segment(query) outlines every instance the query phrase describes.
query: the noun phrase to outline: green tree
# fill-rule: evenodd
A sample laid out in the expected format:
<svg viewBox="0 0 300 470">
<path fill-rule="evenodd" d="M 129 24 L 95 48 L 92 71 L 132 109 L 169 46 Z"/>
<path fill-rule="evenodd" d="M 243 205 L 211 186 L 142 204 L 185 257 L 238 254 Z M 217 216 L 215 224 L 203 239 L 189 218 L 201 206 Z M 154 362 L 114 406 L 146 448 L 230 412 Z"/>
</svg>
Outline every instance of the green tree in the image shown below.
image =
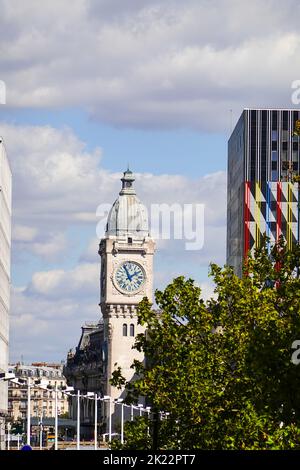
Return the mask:
<svg viewBox="0 0 300 470">
<path fill-rule="evenodd" d="M 170 412 L 168 418 L 162 421 L 159 430 L 159 447 L 171 449 L 300 449 L 300 367 L 291 362 L 292 343 L 300 337 L 300 287 L 299 270 L 300 250 L 298 246 L 289 252 L 282 240 L 270 250 L 266 243 L 247 260 L 242 278 L 237 277 L 231 268 L 211 265 L 211 275 L 215 284 L 215 297 L 206 302 L 201 297 L 201 291 L 191 279 L 177 278 L 163 291 L 156 291 L 155 295 L 158 311 L 154 310 L 146 297 L 139 305 L 138 314 L 140 324 L 147 326 L 147 335 L 138 335 L 134 348 L 144 352 L 147 359 L 146 364 L 135 361 L 133 365 L 138 377 L 135 381 L 126 384 L 129 402 L 136 400 L 138 396 L 145 396 L 155 409 Z M 132 423 L 125 437 L 125 448 L 134 448 L 136 436 L 140 447 L 148 448 L 152 445 L 145 433 L 150 424 Z M 117 369 L 113 374 L 112 384 L 121 386 L 125 384 L 121 370 Z"/>
</svg>

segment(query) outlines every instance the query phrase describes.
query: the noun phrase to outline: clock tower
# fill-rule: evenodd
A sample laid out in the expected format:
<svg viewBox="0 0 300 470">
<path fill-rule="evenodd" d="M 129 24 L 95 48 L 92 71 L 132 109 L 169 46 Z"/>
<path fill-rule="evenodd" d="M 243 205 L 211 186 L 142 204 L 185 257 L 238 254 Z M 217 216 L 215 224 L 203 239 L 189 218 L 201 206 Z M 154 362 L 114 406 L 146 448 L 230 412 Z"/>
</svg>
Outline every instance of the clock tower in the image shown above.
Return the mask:
<svg viewBox="0 0 300 470">
<path fill-rule="evenodd" d="M 137 324 L 137 305 L 145 296 L 152 300 L 153 266 L 153 257 L 155 249 L 155 242 L 150 236 L 149 231 L 147 211 L 145 207 L 138 199 L 133 185 L 135 179 L 132 172 L 127 170 L 121 179 L 122 183 L 122 188 L 108 215 L 105 236 L 101 241 L 99 247 L 99 253 L 101 257 L 101 297 L 100 304 L 104 322 L 104 345 L 106 369 L 105 376 L 105 394 L 114 399 L 119 398 L 122 392 L 109 384 L 113 370 L 120 366 L 122 370 L 122 374 L 129 382 L 133 376 L 133 371 L 130 367 L 134 359 L 143 360 L 143 355 L 132 348 L 137 334 L 145 332 L 145 328 Z"/>
</svg>

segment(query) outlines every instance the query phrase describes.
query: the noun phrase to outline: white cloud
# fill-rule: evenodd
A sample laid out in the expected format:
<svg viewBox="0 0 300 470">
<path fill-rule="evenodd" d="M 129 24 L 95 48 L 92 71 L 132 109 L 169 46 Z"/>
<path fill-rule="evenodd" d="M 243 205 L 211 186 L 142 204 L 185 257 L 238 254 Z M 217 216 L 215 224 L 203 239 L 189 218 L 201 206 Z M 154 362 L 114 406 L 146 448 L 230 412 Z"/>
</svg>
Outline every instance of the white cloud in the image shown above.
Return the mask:
<svg viewBox="0 0 300 470">
<path fill-rule="evenodd" d="M 67 0 L 55 0 L 41 4 L 34 0 L 21 3 L 14 0 L 1 0 L 0 59 L 1 78 L 7 82 L 7 105 L 39 107 L 83 106 L 95 118 L 107 124 L 122 126 L 165 128 L 181 126 L 206 130 L 228 130 L 229 108 L 237 115 L 242 107 L 291 105 L 291 82 L 299 77 L 298 60 L 300 49 L 300 36 L 298 24 L 300 6 L 298 0 L 287 0 L 279 5 L 277 0 L 244 2 L 236 0 L 207 0 L 112 1 L 73 0 L 71 10 Z"/>
<path fill-rule="evenodd" d="M 52 361 L 65 360 L 67 351 L 78 343 L 80 335 L 80 328 L 85 321 L 98 321 L 100 316 L 99 307 L 94 302 L 90 303 L 83 297 L 81 301 L 66 298 L 62 299 L 47 299 L 41 296 L 32 298 L 25 289 L 13 289 L 12 302 L 12 313 L 10 319 L 10 360 L 13 361 L 19 360 L 23 357 L 24 362 L 29 362 L 34 360 L 41 361 L 47 360 Z"/>
<path fill-rule="evenodd" d="M 34 240 L 37 234 L 37 229 L 33 227 L 31 227 L 20 225 L 14 225 L 13 228 L 12 236 L 15 241 L 26 242 L 30 242 Z"/>
<path fill-rule="evenodd" d="M 99 299 L 99 285 L 100 263 L 96 233 L 96 209 L 99 203 L 112 204 L 119 192 L 121 174 L 112 173 L 102 169 L 99 150 L 87 151 L 83 142 L 69 129 L 57 129 L 47 126 L 16 126 L 5 124 L 1 126 L 13 172 L 14 184 L 14 219 L 13 240 L 14 274 L 21 272 L 22 288 L 14 288 L 12 296 L 11 345 L 15 357 L 25 352 L 33 359 L 38 355 L 55 359 L 64 358 L 68 348 L 75 345 L 78 340 L 81 324 L 88 319 L 96 320 L 100 318 Z M 184 246 L 185 240 L 158 240 L 158 248 L 155 258 L 155 287 L 162 288 L 176 276 L 183 274 L 200 282 L 206 282 L 209 261 L 223 262 L 225 250 L 225 231 L 226 179 L 225 173 L 219 172 L 195 179 L 177 175 L 137 174 L 135 184 L 138 196 L 149 208 L 152 203 L 180 204 L 200 203 L 205 205 L 205 240 L 203 249 L 197 252 L 186 251 Z M 25 337 L 23 330 L 28 325 Z"/>
<path fill-rule="evenodd" d="M 28 296 L 38 296 L 43 298 L 55 300 L 61 298 L 68 298 L 72 299 L 80 297 L 87 298 L 93 295 L 98 296 L 99 277 L 100 269 L 98 264 L 86 264 L 77 265 L 73 270 L 65 271 L 61 269 L 34 273 L 32 280 L 25 292 Z"/>
<path fill-rule="evenodd" d="M 55 259 L 57 255 L 59 255 L 67 249 L 67 243 L 66 236 L 61 233 L 56 233 L 54 234 L 50 234 L 50 237 L 47 237 L 43 240 L 32 243 L 31 247 L 32 253 L 42 257 L 46 259 Z"/>
<path fill-rule="evenodd" d="M 121 174 L 111 173 L 101 168 L 100 149 L 87 152 L 84 143 L 69 129 L 56 129 L 49 126 L 15 126 L 1 123 L 1 132 L 4 138 L 13 173 L 14 185 L 14 226 L 13 235 L 15 256 L 20 252 L 22 261 L 25 253 L 31 253 L 49 261 L 58 259 L 61 254 L 67 253 L 69 231 L 79 227 L 90 225 L 94 234 L 99 220 L 96 215 L 97 204 L 112 204 L 119 191 Z M 150 173 L 136 175 L 136 186 L 139 197 L 147 206 L 151 215 L 151 204 L 181 204 L 205 204 L 205 226 L 206 232 L 211 226 L 225 226 L 226 180 L 224 172 L 219 172 L 199 178 L 192 179 L 179 175 L 154 175 Z M 94 248 L 96 256 L 98 248 Z"/>
</svg>

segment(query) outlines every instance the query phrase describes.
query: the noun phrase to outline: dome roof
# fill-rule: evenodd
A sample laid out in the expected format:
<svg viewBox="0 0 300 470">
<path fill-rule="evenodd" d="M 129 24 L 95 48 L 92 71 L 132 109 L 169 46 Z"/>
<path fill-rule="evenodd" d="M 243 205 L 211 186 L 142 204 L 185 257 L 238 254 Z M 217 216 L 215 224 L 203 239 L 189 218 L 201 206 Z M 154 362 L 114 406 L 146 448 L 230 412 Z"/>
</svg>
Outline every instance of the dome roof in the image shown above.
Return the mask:
<svg viewBox="0 0 300 470">
<path fill-rule="evenodd" d="M 106 236 L 126 237 L 131 236 L 135 238 L 143 238 L 149 236 L 148 217 L 147 210 L 137 197 L 133 185 L 135 179 L 131 171 L 127 170 L 121 179 L 122 183 L 122 188 L 117 199 L 114 203 L 109 213 L 107 221 L 106 232 Z"/>
</svg>

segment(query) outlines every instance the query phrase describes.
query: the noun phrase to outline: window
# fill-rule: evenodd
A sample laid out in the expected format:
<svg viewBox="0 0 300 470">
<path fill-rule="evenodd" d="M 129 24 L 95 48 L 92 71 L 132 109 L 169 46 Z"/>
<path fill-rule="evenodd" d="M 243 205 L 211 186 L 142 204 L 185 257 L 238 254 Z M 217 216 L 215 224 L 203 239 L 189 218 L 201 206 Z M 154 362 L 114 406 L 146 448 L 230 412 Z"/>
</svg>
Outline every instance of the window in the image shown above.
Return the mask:
<svg viewBox="0 0 300 470">
<path fill-rule="evenodd" d="M 134 337 L 134 324 L 130 324 L 130 336 Z"/>
<path fill-rule="evenodd" d="M 289 139 L 289 134 L 287 130 L 283 130 L 282 133 L 282 140 L 283 142 L 287 142 Z"/>
<path fill-rule="evenodd" d="M 272 162 L 272 170 L 277 170 L 277 162 Z"/>
<path fill-rule="evenodd" d="M 127 324 L 123 324 L 123 336 L 127 336 Z"/>
<path fill-rule="evenodd" d="M 277 162 L 277 151 L 272 151 L 272 162 Z"/>
<path fill-rule="evenodd" d="M 273 181 L 277 181 L 278 179 L 278 175 L 276 170 L 272 170 L 272 176 L 271 180 Z"/>
<path fill-rule="evenodd" d="M 132 244 L 132 237 L 128 237 L 128 244 Z"/>
<path fill-rule="evenodd" d="M 278 134 L 277 130 L 272 130 L 272 141 L 277 141 L 278 135 Z"/>
</svg>

